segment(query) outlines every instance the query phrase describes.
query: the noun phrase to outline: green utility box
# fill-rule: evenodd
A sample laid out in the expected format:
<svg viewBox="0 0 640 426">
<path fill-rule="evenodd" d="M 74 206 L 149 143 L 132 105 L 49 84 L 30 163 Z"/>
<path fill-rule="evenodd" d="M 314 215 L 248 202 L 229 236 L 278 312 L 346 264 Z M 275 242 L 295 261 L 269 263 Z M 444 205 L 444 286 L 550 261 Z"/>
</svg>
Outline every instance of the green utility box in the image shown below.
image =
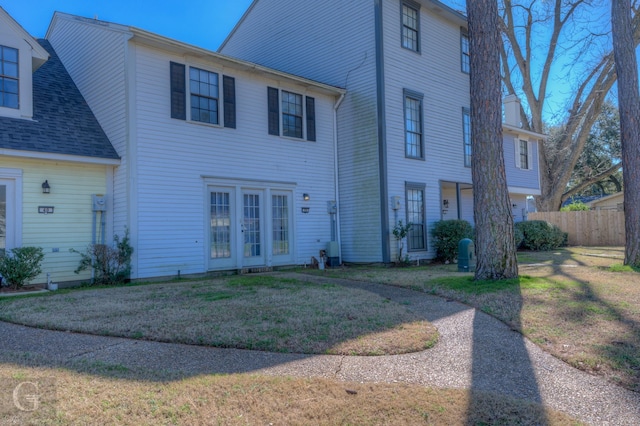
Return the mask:
<svg viewBox="0 0 640 426">
<path fill-rule="evenodd" d="M 460 240 L 458 247 L 458 272 L 474 272 L 476 263 L 475 258 L 475 250 L 473 241 L 469 239 L 465 238 L 465 239 Z"/>
<path fill-rule="evenodd" d="M 326 255 L 327 253 L 327 262 L 329 267 L 336 267 L 340 265 L 339 248 L 337 241 L 331 241 L 327 243 Z"/>
</svg>

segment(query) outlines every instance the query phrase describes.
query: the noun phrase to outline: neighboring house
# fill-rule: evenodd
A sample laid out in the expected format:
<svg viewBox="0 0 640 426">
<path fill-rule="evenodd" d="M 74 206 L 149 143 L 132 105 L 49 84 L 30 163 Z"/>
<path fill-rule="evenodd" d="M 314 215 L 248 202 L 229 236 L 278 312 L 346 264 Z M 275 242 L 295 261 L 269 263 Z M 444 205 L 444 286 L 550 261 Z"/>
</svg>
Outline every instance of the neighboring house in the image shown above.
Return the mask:
<svg viewBox="0 0 640 426">
<path fill-rule="evenodd" d="M 89 272 L 79 275 L 72 272 L 79 266 L 80 256 L 69 249 L 84 251 L 92 242 L 100 242 L 111 231 L 101 226 L 112 210 L 93 212 L 91 197 L 95 194 L 106 195 L 110 190 L 111 177 L 120 160 L 94 116 L 48 42 L 35 40 L 0 7 L 0 256 L 5 250 L 23 246 L 40 246 L 46 254 L 42 264 L 43 273 L 31 283 L 46 283 L 48 272 L 52 281 L 61 282 L 84 280 L 89 279 Z"/>
<path fill-rule="evenodd" d="M 397 259 L 397 247 L 391 231 L 399 220 L 414 223 L 408 238 L 408 253 L 412 259 L 433 258 L 435 253 L 429 238 L 432 225 L 438 220 L 460 218 L 473 221 L 473 189 L 470 169 L 472 150 L 470 135 L 469 48 L 466 17 L 436 0 L 329 0 L 318 2 L 291 0 L 255 0 L 219 49 L 223 53 L 347 89 L 346 97 L 338 110 L 339 215 L 341 226 L 343 260 L 350 262 L 389 262 Z M 508 98 L 505 105 L 504 148 L 506 172 L 514 218 L 518 222 L 526 217 L 528 196 L 540 194 L 538 148 L 542 135 L 521 130 L 518 99 Z"/>
<path fill-rule="evenodd" d="M 624 211 L 624 192 L 619 192 L 617 193 L 602 197 L 586 203 L 592 210 L 615 210 L 620 212 Z"/>
<path fill-rule="evenodd" d="M 114 232 L 121 235 L 128 227 L 133 248 L 133 279 L 238 269 L 259 269 L 285 265 L 306 264 L 332 241 L 339 241 L 339 226 L 335 209 L 337 185 L 335 122 L 335 109 L 345 93 L 342 89 L 226 56 L 132 27 L 60 13 L 55 13 L 46 36 L 54 47 L 122 159 L 113 179 Z"/>
</svg>

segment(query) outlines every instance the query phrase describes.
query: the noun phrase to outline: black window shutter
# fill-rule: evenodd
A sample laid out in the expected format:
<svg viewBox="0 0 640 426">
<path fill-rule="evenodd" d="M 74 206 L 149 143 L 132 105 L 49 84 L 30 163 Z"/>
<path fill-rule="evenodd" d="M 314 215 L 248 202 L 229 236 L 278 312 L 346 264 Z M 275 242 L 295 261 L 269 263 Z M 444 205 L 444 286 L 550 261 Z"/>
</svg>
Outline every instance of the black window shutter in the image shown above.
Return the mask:
<svg viewBox="0 0 640 426">
<path fill-rule="evenodd" d="M 223 78 L 224 114 L 224 127 L 232 128 L 236 129 L 236 111 L 235 88 L 235 78 L 224 75 Z"/>
<path fill-rule="evenodd" d="M 316 141 L 316 136 L 315 113 L 315 99 L 311 97 L 306 97 L 306 114 L 307 136 L 307 141 Z"/>
<path fill-rule="evenodd" d="M 279 135 L 279 110 L 278 89 L 276 88 L 268 87 L 268 130 L 270 135 Z"/>
<path fill-rule="evenodd" d="M 172 62 L 170 64 L 171 108 L 171 118 L 186 120 L 186 99 L 185 92 L 186 88 L 185 75 L 185 66 L 186 65 Z"/>
</svg>

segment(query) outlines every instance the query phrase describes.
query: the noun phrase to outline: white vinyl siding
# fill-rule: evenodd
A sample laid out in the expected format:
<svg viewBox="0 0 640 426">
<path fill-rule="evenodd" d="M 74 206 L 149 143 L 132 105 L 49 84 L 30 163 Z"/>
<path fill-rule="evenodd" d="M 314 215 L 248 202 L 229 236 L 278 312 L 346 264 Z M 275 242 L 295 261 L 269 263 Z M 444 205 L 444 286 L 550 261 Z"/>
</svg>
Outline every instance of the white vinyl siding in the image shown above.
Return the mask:
<svg viewBox="0 0 640 426">
<path fill-rule="evenodd" d="M 79 19 L 69 19 L 59 18 L 52 21 L 47 37 L 94 114 L 111 143 L 121 158 L 120 166 L 115 169 L 113 180 L 114 230 L 121 236 L 126 227 L 133 227 L 127 211 L 128 197 L 127 184 L 131 176 L 129 158 L 135 151 L 135 146 L 127 146 L 127 136 L 131 129 L 128 121 L 132 114 L 129 110 L 127 102 L 126 87 L 127 64 L 124 60 L 127 56 L 127 41 L 130 34 L 125 31 L 92 24 Z"/>
<path fill-rule="evenodd" d="M 253 3 L 250 12 L 228 42 L 222 47 L 221 52 L 325 83 L 346 88 L 347 93 L 338 110 L 338 134 L 341 140 L 349 143 L 338 143 L 338 165 L 341 182 L 339 211 L 342 241 L 342 260 L 354 262 L 376 262 L 382 259 L 380 209 L 381 205 L 376 108 L 375 29 L 374 3 L 369 0 L 330 0 L 319 2 L 290 0 L 276 2 L 260 1 Z M 397 42 L 393 48 L 407 51 L 400 48 L 400 5 L 395 2 L 396 17 L 393 28 Z M 400 141 L 398 146 L 402 153 L 405 145 Z M 399 103 L 398 110 L 402 117 L 403 106 Z M 314 16 L 310 21 L 304 17 Z"/>
<path fill-rule="evenodd" d="M 271 265 L 301 263 L 308 263 L 330 239 L 330 225 L 326 218 L 326 201 L 334 199 L 333 141 L 333 98 L 302 87 L 292 86 L 290 90 L 315 97 L 319 142 L 312 144 L 301 144 L 285 137 L 272 142 L 265 138 L 268 113 L 265 100 L 266 87 L 280 85 L 278 81 L 226 68 L 224 73 L 235 77 L 238 128 L 203 126 L 169 118 L 170 92 L 167 88 L 170 62 L 181 60 L 159 50 L 136 45 L 137 88 L 136 93 L 138 161 L 136 165 L 138 196 L 135 201 L 140 219 L 138 235 L 139 278 L 203 272 L 211 252 L 209 244 L 211 201 L 207 191 L 208 186 L 232 188 L 237 200 L 242 201 L 241 189 L 262 191 L 264 201 L 272 189 L 282 189 L 283 184 L 292 188 L 291 202 L 295 212 L 290 235 L 297 243 L 297 249 L 286 256 L 259 248 Z M 303 192 L 311 193 L 310 213 L 302 214 L 299 207 Z M 205 59 L 190 65 L 203 69 L 212 69 L 212 64 Z"/>
</svg>

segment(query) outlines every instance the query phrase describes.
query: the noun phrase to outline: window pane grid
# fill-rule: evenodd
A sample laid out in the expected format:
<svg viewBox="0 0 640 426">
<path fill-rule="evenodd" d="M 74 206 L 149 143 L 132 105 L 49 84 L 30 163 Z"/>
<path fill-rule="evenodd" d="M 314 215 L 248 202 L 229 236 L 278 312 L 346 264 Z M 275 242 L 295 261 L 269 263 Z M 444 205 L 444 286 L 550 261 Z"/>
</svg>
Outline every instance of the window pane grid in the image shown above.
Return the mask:
<svg viewBox="0 0 640 426">
<path fill-rule="evenodd" d="M 468 73 L 470 72 L 470 61 L 469 40 L 468 35 L 463 33 L 461 36 L 461 68 L 463 72 Z"/>
<path fill-rule="evenodd" d="M 422 158 L 422 144 L 421 101 L 413 98 L 405 97 L 405 125 L 406 156 L 411 157 Z"/>
<path fill-rule="evenodd" d="M 211 206 L 210 210 L 211 218 L 211 259 L 231 258 L 231 235 L 230 198 L 229 193 L 219 192 L 211 192 Z"/>
<path fill-rule="evenodd" d="M 244 254 L 245 257 L 255 257 L 261 255 L 260 213 L 260 196 L 257 194 L 244 194 L 244 201 Z"/>
<path fill-rule="evenodd" d="M 471 141 L 470 115 L 468 110 L 463 110 L 463 132 L 464 154 L 464 165 L 469 168 L 471 165 L 472 148 Z"/>
<path fill-rule="evenodd" d="M 273 242 L 273 254 L 278 255 L 289 254 L 289 220 L 288 197 L 285 195 L 272 195 L 272 206 Z"/>
<path fill-rule="evenodd" d="M 407 236 L 408 246 L 409 250 L 422 250 L 426 249 L 424 199 L 424 191 L 421 189 L 407 189 L 407 222 L 412 223 L 412 227 Z"/>
<path fill-rule="evenodd" d="M 19 95 L 18 97 L 19 79 L 18 50 L 4 46 L 0 46 L 0 106 L 11 108 L 19 109 Z"/>
<path fill-rule="evenodd" d="M 411 50 L 418 51 L 418 11 L 415 9 L 405 5 L 402 5 L 402 46 Z"/>
<path fill-rule="evenodd" d="M 297 94 L 284 91 L 282 91 L 282 117 L 283 135 L 291 137 L 302 138 L 303 136 L 303 116 L 302 95 Z"/>
<path fill-rule="evenodd" d="M 520 147 L 520 167 L 523 169 L 528 169 L 528 144 L 526 140 L 521 140 L 519 141 Z"/>
<path fill-rule="evenodd" d="M 218 104 L 219 100 L 219 87 L 218 74 L 195 68 L 190 68 L 190 81 L 189 85 L 191 94 L 191 120 L 213 124 L 219 124 L 218 112 L 219 110 Z"/>
</svg>

